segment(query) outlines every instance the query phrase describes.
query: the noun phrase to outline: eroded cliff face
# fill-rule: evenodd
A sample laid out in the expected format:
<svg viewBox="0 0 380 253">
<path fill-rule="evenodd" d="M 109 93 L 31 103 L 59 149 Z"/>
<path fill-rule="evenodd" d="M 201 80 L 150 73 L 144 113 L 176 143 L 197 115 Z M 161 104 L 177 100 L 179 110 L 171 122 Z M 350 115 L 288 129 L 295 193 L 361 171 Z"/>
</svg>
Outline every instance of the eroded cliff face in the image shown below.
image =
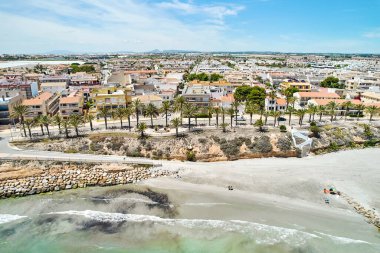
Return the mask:
<svg viewBox="0 0 380 253">
<path fill-rule="evenodd" d="M 178 138 L 174 137 L 150 137 L 142 139 L 132 135 L 110 134 L 105 133 L 101 134 L 93 134 L 86 137 L 69 139 L 47 140 L 31 143 L 27 142 L 19 143 L 15 143 L 18 147 L 42 150 L 57 151 L 69 153 L 86 153 L 108 155 L 115 155 L 135 157 L 145 157 L 154 159 L 202 161 L 208 162 L 270 157 L 295 157 L 299 156 L 299 152 L 294 145 L 290 133 L 283 133 L 279 131 L 275 131 L 266 133 L 260 133 L 253 129 L 239 129 L 225 133 L 220 130 L 209 130 L 188 134 L 187 136 Z M 360 148 L 368 146 L 376 146 L 380 137 L 380 129 L 360 123 L 336 126 L 328 125 L 320 127 L 320 132 L 318 137 L 314 137 L 310 131 L 309 136 L 314 140 L 310 151 L 317 154 L 336 151 L 341 149 L 350 148 Z"/>
</svg>

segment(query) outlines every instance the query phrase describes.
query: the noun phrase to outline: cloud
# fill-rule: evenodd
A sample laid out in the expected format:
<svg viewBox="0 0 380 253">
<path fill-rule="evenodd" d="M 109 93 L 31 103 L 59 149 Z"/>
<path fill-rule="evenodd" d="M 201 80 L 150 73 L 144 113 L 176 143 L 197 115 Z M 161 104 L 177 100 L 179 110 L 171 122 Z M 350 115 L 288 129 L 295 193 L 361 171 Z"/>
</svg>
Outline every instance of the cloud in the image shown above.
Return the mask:
<svg viewBox="0 0 380 253">
<path fill-rule="evenodd" d="M 380 28 L 378 29 L 376 29 L 372 31 L 364 33 L 363 36 L 367 38 L 374 39 L 380 38 Z"/>
<path fill-rule="evenodd" d="M 74 1 L 56 0 L 47 1 L 41 0 L 30 0 L 26 2 L 21 0 L 13 0 L 12 5 L 0 3 L 0 17 L 2 21 L 0 32 L 7 35 L 0 42 L 1 53 L 20 52 L 43 52 L 51 50 L 60 49 L 75 51 L 113 51 L 124 50 L 143 51 L 157 48 L 162 49 L 224 50 L 227 39 L 225 31 L 224 17 L 236 15 L 242 7 L 218 4 L 219 5 L 197 5 L 187 2 L 173 1 L 169 2 L 153 3 L 148 1 L 130 0 L 78 0 Z M 178 12 L 183 12 L 190 17 L 185 21 L 178 16 Z M 178 3 L 179 7 L 173 8 Z"/>
</svg>

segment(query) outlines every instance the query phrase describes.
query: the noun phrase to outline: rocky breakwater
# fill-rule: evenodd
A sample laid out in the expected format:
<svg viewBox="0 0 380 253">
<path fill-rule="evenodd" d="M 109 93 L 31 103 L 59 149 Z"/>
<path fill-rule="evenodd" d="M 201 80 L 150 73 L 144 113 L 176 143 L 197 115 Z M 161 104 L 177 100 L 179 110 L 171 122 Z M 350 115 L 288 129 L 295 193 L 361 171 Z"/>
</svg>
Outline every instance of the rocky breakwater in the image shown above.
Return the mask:
<svg viewBox="0 0 380 253">
<path fill-rule="evenodd" d="M 19 161 L 17 162 L 4 162 L 0 164 L 0 198 L 20 197 L 30 195 L 49 192 L 95 186 L 107 186 L 134 183 L 150 178 L 170 175 L 174 173 L 167 171 L 154 169 L 150 167 L 135 165 L 133 166 L 121 164 L 94 164 L 72 163 L 63 162 L 31 161 Z"/>
<path fill-rule="evenodd" d="M 366 208 L 363 205 L 356 201 L 351 197 L 344 193 L 341 193 L 341 197 L 346 200 L 349 205 L 352 206 L 357 213 L 365 217 L 367 223 L 371 224 L 377 227 L 379 230 L 380 232 L 380 218 L 376 211 L 374 209 Z"/>
</svg>

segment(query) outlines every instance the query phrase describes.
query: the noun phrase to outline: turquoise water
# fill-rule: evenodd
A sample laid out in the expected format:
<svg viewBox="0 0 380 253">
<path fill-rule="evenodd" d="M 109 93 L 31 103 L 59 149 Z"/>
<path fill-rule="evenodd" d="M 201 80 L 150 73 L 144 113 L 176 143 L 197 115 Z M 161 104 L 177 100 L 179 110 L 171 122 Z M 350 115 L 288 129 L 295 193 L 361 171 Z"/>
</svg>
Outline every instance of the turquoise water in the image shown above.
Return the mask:
<svg viewBox="0 0 380 253">
<path fill-rule="evenodd" d="M 164 195 L 142 192 L 138 193 L 124 190 L 120 187 L 100 189 L 96 188 L 76 191 L 68 191 L 50 195 L 33 196 L 29 198 L 2 200 L 0 209 L 0 247 L 0 253 L 41 253 L 86 252 L 93 253 L 104 252 L 117 253 L 122 252 L 139 253 L 152 252 L 156 253 L 171 252 L 206 252 L 211 253 L 216 252 L 297 253 L 305 252 L 316 253 L 325 253 L 329 252 L 340 253 L 360 252 L 367 253 L 380 253 L 380 245 L 376 243 L 335 236 L 305 229 L 300 230 L 246 221 L 226 219 L 199 219 L 179 217 L 178 206 L 168 203 Z M 10 213 L 17 213 L 23 216 L 16 216 L 4 215 L 6 210 Z"/>
</svg>

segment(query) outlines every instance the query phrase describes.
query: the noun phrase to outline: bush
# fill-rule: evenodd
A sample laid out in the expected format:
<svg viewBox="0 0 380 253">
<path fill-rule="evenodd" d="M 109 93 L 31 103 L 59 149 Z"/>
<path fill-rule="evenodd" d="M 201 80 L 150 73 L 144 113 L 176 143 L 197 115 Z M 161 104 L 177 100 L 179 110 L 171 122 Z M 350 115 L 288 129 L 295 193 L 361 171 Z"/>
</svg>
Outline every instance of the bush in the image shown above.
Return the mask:
<svg viewBox="0 0 380 253">
<path fill-rule="evenodd" d="M 78 153 L 78 150 L 74 149 L 75 148 L 71 148 L 66 150 L 65 149 L 64 153 Z"/>
<path fill-rule="evenodd" d="M 272 151 L 273 149 L 272 145 L 268 136 L 262 136 L 258 138 L 256 136 L 255 140 L 249 147 L 253 152 L 260 153 L 268 153 Z"/>
<path fill-rule="evenodd" d="M 310 123 L 311 128 L 313 126 L 317 126 L 316 122 L 315 121 L 313 121 L 311 122 Z"/>
<path fill-rule="evenodd" d="M 206 144 L 208 140 L 205 138 L 200 138 L 198 139 L 199 143 L 204 144 Z"/>
<path fill-rule="evenodd" d="M 291 150 L 292 146 L 292 142 L 289 138 L 285 137 L 282 137 L 278 139 L 276 146 L 282 151 L 287 151 Z"/>
<path fill-rule="evenodd" d="M 319 138 L 320 136 L 321 129 L 317 126 L 313 125 L 315 126 L 311 126 L 310 129 L 311 133 L 312 132 L 314 137 Z"/>
<path fill-rule="evenodd" d="M 281 125 L 280 128 L 281 133 L 282 132 L 286 132 L 287 130 L 286 126 L 285 125 Z"/>
<path fill-rule="evenodd" d="M 335 152 L 339 150 L 339 145 L 338 147 L 337 143 L 333 142 L 331 142 L 328 148 L 331 152 Z"/>
<path fill-rule="evenodd" d="M 186 156 L 187 161 L 191 161 L 194 162 L 196 161 L 196 156 L 194 151 L 187 151 Z"/>
</svg>

